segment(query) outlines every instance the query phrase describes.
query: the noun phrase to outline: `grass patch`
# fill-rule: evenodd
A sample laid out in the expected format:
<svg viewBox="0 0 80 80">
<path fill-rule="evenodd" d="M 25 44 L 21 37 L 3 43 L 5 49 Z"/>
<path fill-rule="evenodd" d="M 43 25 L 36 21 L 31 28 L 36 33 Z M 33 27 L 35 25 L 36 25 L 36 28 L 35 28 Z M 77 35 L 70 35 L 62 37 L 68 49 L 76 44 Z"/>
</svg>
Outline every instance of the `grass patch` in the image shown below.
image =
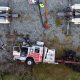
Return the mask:
<svg viewBox="0 0 80 80">
<path fill-rule="evenodd" d="M 29 74 L 25 74 L 23 77 L 23 73 L 20 75 L 11 74 L 7 74 L 3 75 L 3 80 L 80 80 L 80 73 L 79 73 L 72 71 L 73 70 L 63 65 L 57 64 L 56 65 L 52 64 L 37 64 L 39 65 L 35 65 L 33 68 L 33 72 L 31 77 L 30 72 Z M 1 80 L 1 77 L 0 79 Z"/>
<path fill-rule="evenodd" d="M 55 21 L 56 25 L 56 26 L 60 26 L 62 24 L 62 20 L 58 18 L 57 17 Z"/>
<path fill-rule="evenodd" d="M 80 52 L 80 46 L 77 46 L 79 47 L 75 50 L 78 52 Z"/>
<path fill-rule="evenodd" d="M 18 80 L 18 77 L 14 75 L 8 74 L 10 75 L 4 75 L 4 76 L 3 80 Z"/>
<path fill-rule="evenodd" d="M 44 64 L 42 65 L 36 65 L 33 71 L 34 73 L 35 78 L 36 76 L 36 80 L 79 80 L 80 78 L 80 73 L 73 72 L 70 68 L 67 68 L 63 65 L 55 65 L 49 64 L 51 65 Z"/>
</svg>

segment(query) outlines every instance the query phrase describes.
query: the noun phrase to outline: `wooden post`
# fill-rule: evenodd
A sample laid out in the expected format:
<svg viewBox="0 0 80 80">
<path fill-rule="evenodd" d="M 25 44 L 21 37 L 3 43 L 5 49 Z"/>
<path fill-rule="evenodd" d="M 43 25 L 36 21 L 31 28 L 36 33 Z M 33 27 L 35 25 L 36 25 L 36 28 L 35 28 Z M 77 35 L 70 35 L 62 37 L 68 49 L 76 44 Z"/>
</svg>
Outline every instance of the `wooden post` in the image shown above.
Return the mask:
<svg viewBox="0 0 80 80">
<path fill-rule="evenodd" d="M 44 27 L 46 29 L 50 28 L 50 27 L 48 23 L 48 11 L 47 4 L 48 0 L 45 0 L 45 16 Z"/>
</svg>

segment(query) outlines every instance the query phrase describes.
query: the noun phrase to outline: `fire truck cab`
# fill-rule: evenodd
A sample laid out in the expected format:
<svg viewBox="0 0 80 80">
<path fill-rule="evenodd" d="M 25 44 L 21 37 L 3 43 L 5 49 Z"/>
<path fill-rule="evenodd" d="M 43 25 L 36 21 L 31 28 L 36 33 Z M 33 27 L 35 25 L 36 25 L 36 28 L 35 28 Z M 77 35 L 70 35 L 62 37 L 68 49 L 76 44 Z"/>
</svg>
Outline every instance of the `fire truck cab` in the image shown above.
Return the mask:
<svg viewBox="0 0 80 80">
<path fill-rule="evenodd" d="M 51 63 L 55 64 L 55 49 L 48 49 L 48 48 L 44 46 L 44 42 L 42 42 L 36 41 L 38 42 L 34 45 L 30 46 L 20 46 L 22 47 L 18 46 L 14 46 L 13 49 L 13 58 L 14 60 L 18 60 L 22 62 L 24 62 L 28 65 L 33 65 L 34 63 L 38 63 L 42 62 L 47 63 Z"/>
</svg>

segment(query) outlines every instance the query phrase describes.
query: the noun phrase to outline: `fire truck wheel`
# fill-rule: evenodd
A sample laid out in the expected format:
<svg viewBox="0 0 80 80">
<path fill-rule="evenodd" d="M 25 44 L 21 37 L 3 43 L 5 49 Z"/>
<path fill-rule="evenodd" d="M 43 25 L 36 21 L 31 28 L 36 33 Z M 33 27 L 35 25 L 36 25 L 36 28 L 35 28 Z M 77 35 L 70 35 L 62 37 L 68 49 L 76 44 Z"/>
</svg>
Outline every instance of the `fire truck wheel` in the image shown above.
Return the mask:
<svg viewBox="0 0 80 80">
<path fill-rule="evenodd" d="M 32 59 L 27 59 L 26 62 L 27 65 L 30 66 L 34 64 L 34 60 Z"/>
</svg>

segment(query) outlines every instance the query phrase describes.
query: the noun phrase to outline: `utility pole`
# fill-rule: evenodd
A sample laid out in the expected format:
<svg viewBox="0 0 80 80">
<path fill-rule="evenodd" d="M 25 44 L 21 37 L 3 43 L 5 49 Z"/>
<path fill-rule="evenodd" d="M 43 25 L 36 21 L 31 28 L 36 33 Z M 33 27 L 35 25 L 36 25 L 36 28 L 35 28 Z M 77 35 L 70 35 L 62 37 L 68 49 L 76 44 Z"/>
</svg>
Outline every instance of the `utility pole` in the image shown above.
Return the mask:
<svg viewBox="0 0 80 80">
<path fill-rule="evenodd" d="M 44 4 L 38 0 L 37 3 L 39 10 L 40 18 L 42 25 L 45 29 L 47 29 L 51 26 L 48 24 L 48 10 L 47 6 L 48 0 L 45 0 L 45 4 Z M 43 21 L 42 13 L 41 12 L 41 8 L 43 8 L 44 6 L 44 12 L 45 10 L 44 14 L 45 12 L 44 17 L 45 21 Z"/>
<path fill-rule="evenodd" d="M 48 5 L 47 7 L 48 0 L 45 0 L 45 16 L 44 27 L 46 29 L 50 28 L 50 26 L 48 22 Z"/>
</svg>

